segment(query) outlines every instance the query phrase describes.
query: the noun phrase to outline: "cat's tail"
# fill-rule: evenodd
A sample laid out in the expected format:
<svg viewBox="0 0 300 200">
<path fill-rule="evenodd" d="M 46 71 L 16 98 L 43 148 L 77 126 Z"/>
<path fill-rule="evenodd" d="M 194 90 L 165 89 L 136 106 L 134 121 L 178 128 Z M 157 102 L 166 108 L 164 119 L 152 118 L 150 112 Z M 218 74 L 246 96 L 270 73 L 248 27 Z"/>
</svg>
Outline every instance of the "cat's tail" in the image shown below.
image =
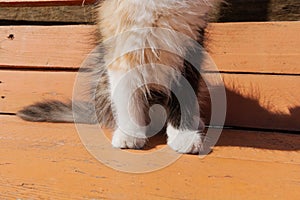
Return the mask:
<svg viewBox="0 0 300 200">
<path fill-rule="evenodd" d="M 40 102 L 24 107 L 23 109 L 17 112 L 17 116 L 18 116 L 24 120 L 28 121 L 39 122 L 67 122 L 72 123 L 76 121 L 76 123 L 80 123 L 93 124 L 97 123 L 97 117 L 93 115 L 92 104 L 85 102 L 72 102 L 70 101 L 65 103 L 60 101 L 54 100 L 47 100 L 49 101 Z M 77 115 L 75 120 L 73 114 Z"/>
</svg>

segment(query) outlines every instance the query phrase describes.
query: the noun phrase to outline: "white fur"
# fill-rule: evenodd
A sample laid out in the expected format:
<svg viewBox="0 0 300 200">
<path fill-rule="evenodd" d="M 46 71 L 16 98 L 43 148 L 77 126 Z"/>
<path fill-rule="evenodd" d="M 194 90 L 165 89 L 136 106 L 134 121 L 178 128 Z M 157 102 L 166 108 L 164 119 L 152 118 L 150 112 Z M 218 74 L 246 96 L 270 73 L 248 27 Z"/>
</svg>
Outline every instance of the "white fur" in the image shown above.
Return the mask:
<svg viewBox="0 0 300 200">
<path fill-rule="evenodd" d="M 203 151 L 203 144 L 200 131 L 182 130 L 177 129 L 173 127 L 173 126 L 169 124 L 167 128 L 168 141 L 168 145 L 174 150 L 180 153 L 190 153 L 194 154 L 199 153 L 202 149 Z"/>
<path fill-rule="evenodd" d="M 110 80 L 112 101 L 113 102 L 116 116 L 115 115 L 118 128 L 115 131 L 113 136 L 112 145 L 117 148 L 142 148 L 146 141 L 146 128 L 135 123 L 135 119 L 142 118 L 145 116 L 132 116 L 129 107 L 131 103 L 138 107 L 140 105 L 134 101 L 136 100 L 131 98 L 137 83 L 133 81 L 126 77 L 126 71 L 122 71 L 118 70 L 119 71 L 108 70 L 109 80 Z"/>
<path fill-rule="evenodd" d="M 146 138 L 141 138 L 132 136 L 125 133 L 120 129 L 119 128 L 114 131 L 114 132 L 112 140 L 112 146 L 116 148 L 125 148 L 138 149 L 142 148 L 145 144 L 146 142 Z"/>
</svg>

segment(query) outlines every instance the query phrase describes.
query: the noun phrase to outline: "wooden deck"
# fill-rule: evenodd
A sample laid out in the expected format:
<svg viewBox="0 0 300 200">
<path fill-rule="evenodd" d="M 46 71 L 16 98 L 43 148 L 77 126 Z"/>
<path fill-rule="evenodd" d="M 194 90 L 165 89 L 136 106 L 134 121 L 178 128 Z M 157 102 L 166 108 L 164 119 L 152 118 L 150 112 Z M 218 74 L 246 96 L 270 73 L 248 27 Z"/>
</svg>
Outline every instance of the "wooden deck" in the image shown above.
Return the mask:
<svg viewBox="0 0 300 200">
<path fill-rule="evenodd" d="M 221 73 L 227 92 L 228 108 L 227 112 L 226 125 L 231 126 L 284 130 L 300 131 L 299 117 L 300 95 L 299 89 L 300 81 L 299 77 L 300 73 L 300 41 L 298 35 L 300 31 L 300 21 L 290 22 L 211 23 L 207 31 L 208 38 L 206 46 Z M 5 39 L 1 42 L 0 71 L 1 78 L 0 89 L 2 98 L 0 100 L 0 113 L 14 113 L 19 109 L 28 104 L 45 99 L 61 99 L 71 98 L 76 72 L 87 55 L 96 46 L 86 41 L 91 41 L 96 26 L 88 25 L 74 25 L 68 26 L 0 26 L 0 36 Z M 14 38 L 8 38 L 11 34 Z"/>
<path fill-rule="evenodd" d="M 156 172 L 141 174 L 129 174 L 116 171 L 104 165 L 87 152 L 80 140 L 73 124 L 57 124 L 25 122 L 13 116 L 0 116 L 1 129 L 0 134 L 0 189 L 1 199 L 198 199 L 299 199 L 300 193 L 300 135 L 275 133 L 228 130 L 224 130 L 218 143 L 211 154 L 202 159 L 197 156 L 189 155 L 184 155 L 173 164 Z"/>
<path fill-rule="evenodd" d="M 0 0 L 0 24 L 9 25 L 0 27 L 0 200 L 26 199 L 90 199 L 175 199 L 186 200 L 283 199 L 296 200 L 300 198 L 300 51 L 300 20 L 299 16 L 300 5 L 298 0 L 275 1 L 267 0 L 256 0 L 255 5 L 253 0 L 229 0 L 229 7 L 225 5 L 220 21 L 226 22 L 243 21 L 238 23 L 211 23 L 207 30 L 206 47 L 219 68 L 226 88 L 227 102 L 227 112 L 225 124 L 228 128 L 224 129 L 218 142 L 211 153 L 202 159 L 196 155 L 183 155 L 175 163 L 154 172 L 138 174 L 120 172 L 106 166 L 91 155 L 87 150 L 81 140 L 74 124 L 58 123 L 32 123 L 23 121 L 15 116 L 16 111 L 29 104 L 46 99 L 54 99 L 65 100 L 72 97 L 72 91 L 77 72 L 83 60 L 94 47 L 93 38 L 95 27 L 92 23 L 92 15 L 89 11 L 93 8 L 94 0 Z M 136 153 L 145 154 L 165 146 L 165 137 L 161 135 L 151 139 L 145 150 L 129 151 Z M 209 124 L 209 104 L 205 110 Z M 105 129 L 105 134 L 110 138 L 111 132 Z M 43 13 L 48 11 L 52 13 L 47 16 Z"/>
</svg>

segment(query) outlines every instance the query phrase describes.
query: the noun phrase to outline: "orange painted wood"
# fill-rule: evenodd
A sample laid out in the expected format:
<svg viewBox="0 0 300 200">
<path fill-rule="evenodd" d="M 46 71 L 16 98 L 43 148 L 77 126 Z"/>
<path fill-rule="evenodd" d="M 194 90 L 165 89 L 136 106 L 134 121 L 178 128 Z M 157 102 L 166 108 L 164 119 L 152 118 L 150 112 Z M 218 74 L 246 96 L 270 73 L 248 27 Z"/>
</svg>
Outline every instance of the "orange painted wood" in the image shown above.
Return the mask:
<svg viewBox="0 0 300 200">
<path fill-rule="evenodd" d="M 206 44 L 211 56 L 221 71 L 242 72 L 284 73 L 285 74 L 300 74 L 300 49 L 299 51 L 300 41 L 298 34 L 300 31 L 300 21 L 296 22 L 275 22 L 253 23 L 212 23 L 208 28 L 208 38 Z M 91 26 L 55 26 L 47 27 L 35 26 L 17 27 L 13 26 L 11 27 L 0 27 L 0 34 L 3 39 L 0 44 L 2 53 L 0 55 L 0 67 L 45 67 L 78 68 L 88 52 L 94 47 L 93 38 L 95 27 Z M 9 34 L 14 34 L 14 40 L 8 38 Z"/>
<path fill-rule="evenodd" d="M 226 125 L 231 126 L 236 126 L 258 128 L 293 130 L 300 130 L 300 125 L 299 121 L 300 117 L 300 94 L 299 90 L 300 80 L 300 76 L 264 75 L 230 74 L 223 74 L 224 82 L 226 87 L 228 100 Z M 72 95 L 73 86 L 76 74 L 75 72 L 59 72 L 25 71 L 16 71 L 0 70 L 0 96 L 4 97 L 0 99 L 0 112 L 6 112 L 13 113 L 25 106 L 35 102 L 47 99 L 58 99 L 62 100 L 71 99 Z M 209 119 L 209 109 L 206 108 L 206 118 Z"/>
<path fill-rule="evenodd" d="M 94 27 L 87 25 L 80 25 L 74 26 L 4 26 L 0 27 L 0 34 L 3 39 L 0 43 L 0 67 L 9 67 L 13 68 L 16 67 L 51 68 L 78 68 L 88 53 L 93 49 L 95 45 L 93 45 Z"/>
<path fill-rule="evenodd" d="M 300 74 L 300 39 L 298 34 L 300 31 L 300 22 L 265 22 L 261 23 L 227 23 L 209 24 L 206 45 L 211 56 L 221 71 L 240 72 L 258 72 L 277 73 Z"/>
<path fill-rule="evenodd" d="M 0 116 L 0 193 L 2 199 L 128 199 L 243 199 L 247 200 L 254 199 L 297 199 L 300 195 L 299 185 L 300 175 L 300 157 L 299 144 L 300 136 L 287 134 L 234 131 L 227 130 L 223 132 L 218 144 L 212 153 L 203 159 L 192 155 L 184 155 L 172 165 L 155 172 L 143 174 L 129 174 L 116 171 L 105 166 L 90 155 L 81 143 L 73 124 L 30 123 L 22 121 L 16 117 Z M 148 153 L 141 149 L 140 153 Z"/>
<path fill-rule="evenodd" d="M 96 2 L 96 0 L 0 0 L 0 6 L 40 6 L 58 6 L 75 5 L 84 5 L 91 4 Z"/>
<path fill-rule="evenodd" d="M 76 73 L 62 72 L 56 72 L 22 71 L 5 71 L 0 71 L 0 94 L 2 98 L 0 100 L 0 112 L 15 112 L 26 105 L 28 105 L 38 101 L 49 99 L 66 100 L 71 99 L 72 95 L 74 80 L 75 82 Z"/>
<path fill-rule="evenodd" d="M 227 99 L 227 107 L 226 120 L 225 124 L 228 126 L 237 126 L 255 128 L 262 128 L 275 129 L 300 131 L 300 92 L 299 88 L 300 82 L 300 76 L 269 75 L 245 74 L 222 74 L 222 75 L 226 89 Z"/>
</svg>

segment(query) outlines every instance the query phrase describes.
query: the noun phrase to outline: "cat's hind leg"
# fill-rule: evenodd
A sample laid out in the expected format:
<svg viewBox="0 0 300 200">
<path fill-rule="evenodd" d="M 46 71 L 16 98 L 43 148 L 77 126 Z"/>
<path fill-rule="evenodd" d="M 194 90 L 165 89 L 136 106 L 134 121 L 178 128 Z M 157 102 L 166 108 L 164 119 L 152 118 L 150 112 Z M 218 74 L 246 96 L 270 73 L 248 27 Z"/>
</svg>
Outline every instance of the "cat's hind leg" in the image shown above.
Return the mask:
<svg viewBox="0 0 300 200">
<path fill-rule="evenodd" d="M 185 68 L 183 72 L 184 77 L 182 77 L 180 81 L 173 86 L 173 92 L 171 98 L 171 100 L 168 105 L 169 112 L 168 115 L 168 120 L 167 131 L 168 139 L 167 143 L 172 149 L 180 153 L 188 153 L 195 154 L 200 153 L 203 149 L 203 131 L 205 127 L 204 123 L 200 117 L 200 105 L 198 99 L 198 92 L 199 90 L 201 77 L 198 71 L 194 67 L 187 63 L 185 63 Z M 186 85 L 186 81 L 188 81 L 189 86 Z"/>
<path fill-rule="evenodd" d="M 168 124 L 167 129 L 168 140 L 168 144 L 171 148 L 179 153 L 197 154 L 204 150 L 203 147 L 203 137 L 200 130 L 196 130 L 186 129 L 175 128 L 172 124 Z"/>
<path fill-rule="evenodd" d="M 179 105 L 178 101 L 172 103 L 170 112 L 168 120 L 167 131 L 168 139 L 167 143 L 172 149 L 180 153 L 186 153 L 195 154 L 200 153 L 203 149 L 203 131 L 205 127 L 204 123 L 201 119 L 199 113 L 195 112 L 194 113 L 197 101 L 193 104 L 189 103 Z"/>
</svg>

